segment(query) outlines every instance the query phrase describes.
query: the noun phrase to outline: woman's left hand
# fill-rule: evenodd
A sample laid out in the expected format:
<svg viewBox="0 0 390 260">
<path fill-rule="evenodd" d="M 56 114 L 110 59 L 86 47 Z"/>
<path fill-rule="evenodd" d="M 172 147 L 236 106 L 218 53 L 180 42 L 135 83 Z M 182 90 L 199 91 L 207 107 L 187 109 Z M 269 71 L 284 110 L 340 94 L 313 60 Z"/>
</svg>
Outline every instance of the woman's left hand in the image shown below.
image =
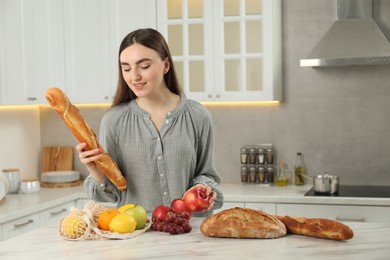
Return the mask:
<svg viewBox="0 0 390 260">
<path fill-rule="evenodd" d="M 201 184 L 197 184 L 188 190 L 183 196 L 184 198 L 184 196 L 187 192 L 195 187 L 200 187 L 204 189 L 205 189 L 206 193 L 209 197 L 209 201 L 208 199 L 209 204 L 208 208 L 204 210 L 201 212 L 199 213 L 204 213 L 206 211 L 211 211 L 214 206 L 215 201 L 217 197 L 217 193 L 212 191 L 211 187 L 206 185 Z"/>
</svg>

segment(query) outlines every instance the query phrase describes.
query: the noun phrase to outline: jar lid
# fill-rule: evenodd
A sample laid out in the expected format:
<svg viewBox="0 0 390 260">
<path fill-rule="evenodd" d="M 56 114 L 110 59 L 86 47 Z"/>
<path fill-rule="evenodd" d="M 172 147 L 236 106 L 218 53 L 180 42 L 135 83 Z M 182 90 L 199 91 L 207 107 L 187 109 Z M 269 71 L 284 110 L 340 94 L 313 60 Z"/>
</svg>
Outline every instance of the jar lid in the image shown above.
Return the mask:
<svg viewBox="0 0 390 260">
<path fill-rule="evenodd" d="M 39 180 L 36 178 L 26 178 L 21 180 L 23 181 L 21 182 L 34 182 Z"/>
<path fill-rule="evenodd" d="M 19 169 L 17 168 L 10 168 L 6 169 L 2 169 L 2 172 L 19 172 Z"/>
</svg>

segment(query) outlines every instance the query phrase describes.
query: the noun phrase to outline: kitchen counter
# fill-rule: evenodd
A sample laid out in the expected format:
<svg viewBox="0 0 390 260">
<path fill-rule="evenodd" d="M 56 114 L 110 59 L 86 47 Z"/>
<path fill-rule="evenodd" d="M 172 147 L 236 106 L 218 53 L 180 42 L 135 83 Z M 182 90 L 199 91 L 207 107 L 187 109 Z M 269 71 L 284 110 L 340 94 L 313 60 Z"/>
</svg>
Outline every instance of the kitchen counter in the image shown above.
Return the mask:
<svg viewBox="0 0 390 260">
<path fill-rule="evenodd" d="M 226 202 L 252 202 L 275 203 L 319 204 L 338 205 L 356 205 L 379 206 L 390 206 L 390 198 L 368 198 L 328 197 L 305 197 L 304 195 L 311 187 L 311 185 L 299 186 L 290 185 L 285 187 L 235 184 L 222 184 L 221 186 Z M 0 204 L 0 224 L 17 218 L 23 216 L 61 204 L 81 199 L 89 199 L 84 191 L 83 186 L 68 188 L 41 188 L 40 192 L 35 194 L 7 194 L 5 198 Z"/>
<path fill-rule="evenodd" d="M 0 255 L 2 260 L 9 259 L 111 259 L 236 259 L 311 259 L 382 259 L 387 259 L 390 252 L 390 224 L 364 223 L 347 223 L 354 231 L 354 238 L 347 241 L 336 241 L 290 234 L 278 239 L 243 239 L 213 238 L 207 237 L 200 233 L 199 227 L 202 219 L 194 217 L 191 221 L 193 229 L 190 233 L 179 235 L 170 235 L 166 233 L 149 231 L 137 237 L 126 240 L 80 241 L 65 241 L 58 236 L 58 225 L 50 225 L 24 234 L 0 243 Z"/>
<path fill-rule="evenodd" d="M 223 194 L 224 192 L 225 201 L 234 202 L 251 202 L 278 203 L 317 204 L 328 205 L 356 205 L 379 206 L 390 206 L 390 198 L 368 198 L 358 197 L 316 196 L 304 196 L 304 194 L 312 188 L 312 185 L 297 186 L 293 185 L 289 185 L 284 187 L 272 186 L 265 186 L 250 184 L 222 184 L 221 187 Z"/>
</svg>

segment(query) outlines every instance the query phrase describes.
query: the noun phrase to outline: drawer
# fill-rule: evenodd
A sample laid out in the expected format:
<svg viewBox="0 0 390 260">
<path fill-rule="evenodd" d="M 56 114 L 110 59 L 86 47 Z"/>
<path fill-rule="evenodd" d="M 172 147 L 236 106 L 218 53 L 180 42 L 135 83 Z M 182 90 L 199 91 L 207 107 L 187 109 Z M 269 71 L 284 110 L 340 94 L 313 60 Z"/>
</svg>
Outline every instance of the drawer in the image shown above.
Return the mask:
<svg viewBox="0 0 390 260">
<path fill-rule="evenodd" d="M 39 216 L 40 226 L 43 226 L 47 224 L 59 222 L 59 220 L 69 214 L 70 212 L 71 207 L 74 207 L 74 201 L 67 203 L 44 210 L 39 213 Z"/>
<path fill-rule="evenodd" d="M 258 203 L 246 202 L 245 205 L 246 208 L 249 208 L 264 211 L 264 212 L 269 214 L 274 215 L 276 214 L 276 204 L 274 203 Z"/>
<path fill-rule="evenodd" d="M 5 240 L 16 236 L 32 230 L 39 227 L 39 213 L 35 213 L 30 215 L 26 216 L 10 221 L 3 223 L 3 230 L 2 232 L 3 236 L 3 240 Z"/>
<path fill-rule="evenodd" d="M 224 202 L 222 207 L 220 209 L 214 210 L 214 214 L 215 213 L 222 211 L 222 210 L 236 207 L 243 207 L 246 205 L 242 202 Z"/>
<path fill-rule="evenodd" d="M 75 207 L 78 209 L 82 210 L 89 201 L 91 201 L 91 199 L 78 199 L 75 203 Z M 106 208 L 118 208 L 116 204 L 115 203 L 105 202 L 96 202 L 100 205 Z"/>
<path fill-rule="evenodd" d="M 386 223 L 390 223 L 390 218 L 387 217 L 390 215 L 390 207 L 370 206 L 339 205 L 324 205 L 302 204 L 277 204 L 277 215 L 285 215 L 305 217 L 311 217 L 327 218 L 336 220 L 344 222 L 354 221 L 359 222 L 369 222 Z"/>
</svg>

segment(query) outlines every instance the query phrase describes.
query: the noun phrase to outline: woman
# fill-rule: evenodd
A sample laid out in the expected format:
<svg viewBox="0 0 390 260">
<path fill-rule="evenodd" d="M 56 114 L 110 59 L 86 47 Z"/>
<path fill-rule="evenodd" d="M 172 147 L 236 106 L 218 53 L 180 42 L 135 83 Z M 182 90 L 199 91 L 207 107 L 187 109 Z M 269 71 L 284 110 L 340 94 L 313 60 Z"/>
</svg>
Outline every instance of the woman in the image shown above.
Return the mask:
<svg viewBox="0 0 390 260">
<path fill-rule="evenodd" d="M 205 188 L 210 197 L 208 211 L 222 207 L 223 201 L 223 195 L 219 189 L 220 178 L 214 166 L 213 155 L 213 137 L 211 115 L 201 104 L 195 101 L 186 99 L 178 83 L 169 49 L 165 40 L 158 31 L 151 29 L 141 29 L 128 34 L 122 41 L 119 51 L 119 77 L 117 90 L 111 109 L 102 117 L 100 133 L 100 142 L 107 152 L 116 162 L 127 180 L 128 186 L 125 192 L 119 191 L 104 175 L 96 166 L 94 162 L 101 156 L 97 150 L 83 151 L 85 144 L 81 143 L 76 146 L 81 162 L 86 166 L 90 173 L 84 183 L 85 190 L 92 199 L 99 201 L 116 202 L 118 206 L 128 203 L 138 204 L 143 206 L 148 212 L 152 212 L 156 206 L 161 204 L 170 205 L 172 200 L 182 197 L 184 193 L 193 187 L 199 185 Z"/>
</svg>

